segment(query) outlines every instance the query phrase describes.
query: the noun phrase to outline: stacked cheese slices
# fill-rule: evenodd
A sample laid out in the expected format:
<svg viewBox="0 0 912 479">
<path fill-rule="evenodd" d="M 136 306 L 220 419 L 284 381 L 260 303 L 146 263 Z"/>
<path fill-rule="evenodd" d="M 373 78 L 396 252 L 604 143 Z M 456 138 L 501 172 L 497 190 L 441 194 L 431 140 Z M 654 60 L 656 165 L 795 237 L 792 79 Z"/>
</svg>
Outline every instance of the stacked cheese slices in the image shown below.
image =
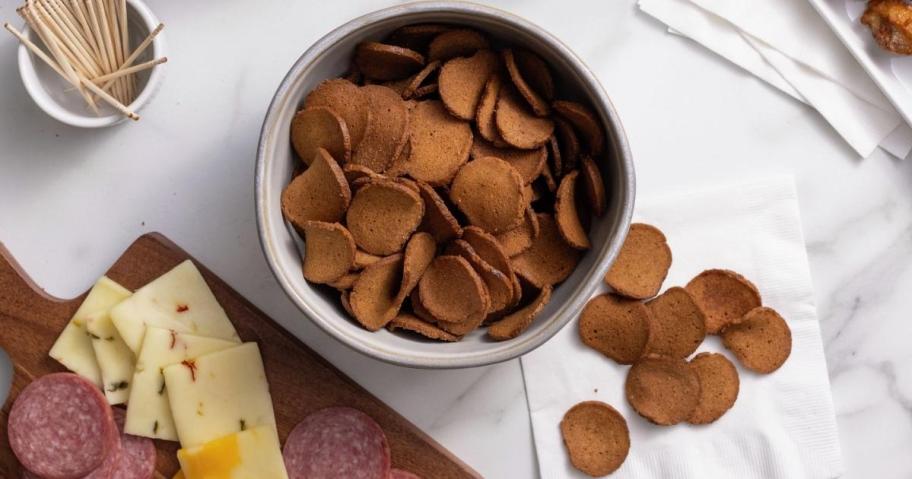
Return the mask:
<svg viewBox="0 0 912 479">
<path fill-rule="evenodd" d="M 195 265 L 188 260 L 133 293 L 105 276 L 97 282 L 51 349 L 50 356 L 72 371 L 92 381 L 102 389 L 109 404 L 127 404 L 124 432 L 138 436 L 180 442 L 179 460 L 188 479 L 196 479 L 188 471 L 220 471 L 227 478 L 252 477 L 286 478 L 270 393 L 259 348 L 255 342 L 242 343 L 235 329 Z"/>
</svg>

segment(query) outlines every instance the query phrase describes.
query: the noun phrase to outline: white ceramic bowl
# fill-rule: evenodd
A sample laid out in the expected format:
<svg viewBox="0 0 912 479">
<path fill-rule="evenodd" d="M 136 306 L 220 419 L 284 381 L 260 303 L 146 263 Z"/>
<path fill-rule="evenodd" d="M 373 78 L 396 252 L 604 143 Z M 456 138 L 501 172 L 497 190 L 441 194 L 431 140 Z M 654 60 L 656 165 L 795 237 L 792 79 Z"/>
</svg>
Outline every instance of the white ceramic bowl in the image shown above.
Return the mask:
<svg viewBox="0 0 912 479">
<path fill-rule="evenodd" d="M 402 5 L 378 11 L 350 21 L 321 38 L 297 60 L 277 90 L 264 120 L 257 156 L 256 177 L 256 206 L 261 243 L 268 262 L 282 287 L 304 314 L 329 334 L 358 351 L 383 361 L 412 367 L 441 368 L 473 367 L 512 359 L 532 350 L 549 339 L 579 313 L 614 259 L 626 235 L 634 203 L 634 170 L 625 134 L 611 102 L 592 72 L 560 41 L 532 23 L 500 10 L 470 3 L 452 2 L 428 2 Z M 594 221 L 590 235 L 593 244 L 571 276 L 556 289 L 549 304 L 522 335 L 510 341 L 495 342 L 486 338 L 482 328 L 456 343 L 442 343 L 388 331 L 368 332 L 341 309 L 338 293 L 325 287 L 309 284 L 301 275 L 301 239 L 284 220 L 280 208 L 280 194 L 292 177 L 295 161 L 289 139 L 290 121 L 308 92 L 324 79 L 340 76 L 348 68 L 355 46 L 361 41 L 380 38 L 401 25 L 427 22 L 460 24 L 472 27 L 535 51 L 551 65 L 559 84 L 593 106 L 601 118 L 608 136 L 608 152 L 600 163 L 608 194 L 609 207 L 606 214 Z"/>
<path fill-rule="evenodd" d="M 57 120 L 70 125 L 85 128 L 98 128 L 110 126 L 123 122 L 127 118 L 100 99 L 97 103 L 100 114 L 96 115 L 77 92 L 73 91 L 71 85 L 61 77 L 42 60 L 31 53 L 26 46 L 20 44 L 18 52 L 18 65 L 23 84 L 31 97 L 42 110 Z M 131 45 L 137 45 L 161 22 L 141 0 L 127 0 L 130 41 Z M 136 74 L 138 88 L 140 92 L 128 108 L 137 113 L 149 103 L 164 79 L 162 64 Z M 152 43 L 133 64 L 139 64 L 165 55 L 164 32 L 160 32 Z M 23 33 L 33 42 L 41 48 L 42 44 L 35 33 L 26 27 Z"/>
</svg>

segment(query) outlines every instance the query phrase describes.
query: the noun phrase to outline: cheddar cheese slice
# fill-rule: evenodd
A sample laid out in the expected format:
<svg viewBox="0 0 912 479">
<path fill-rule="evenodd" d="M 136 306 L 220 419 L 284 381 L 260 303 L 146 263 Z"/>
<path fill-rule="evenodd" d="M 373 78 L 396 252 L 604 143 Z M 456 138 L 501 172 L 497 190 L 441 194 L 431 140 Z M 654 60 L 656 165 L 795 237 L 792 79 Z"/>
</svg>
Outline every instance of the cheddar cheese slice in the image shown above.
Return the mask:
<svg viewBox="0 0 912 479">
<path fill-rule="evenodd" d="M 218 438 L 198 446 L 178 450 L 178 458 L 185 479 L 287 479 L 287 473 L 277 437 L 274 430 L 268 426 L 259 426 Z"/>
</svg>

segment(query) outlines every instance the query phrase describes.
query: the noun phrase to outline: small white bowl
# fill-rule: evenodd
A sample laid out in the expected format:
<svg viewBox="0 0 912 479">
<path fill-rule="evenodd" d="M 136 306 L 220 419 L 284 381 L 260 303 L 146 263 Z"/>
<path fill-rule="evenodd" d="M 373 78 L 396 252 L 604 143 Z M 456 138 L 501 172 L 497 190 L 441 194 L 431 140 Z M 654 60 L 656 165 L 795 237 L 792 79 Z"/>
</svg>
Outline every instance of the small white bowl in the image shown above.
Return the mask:
<svg viewBox="0 0 912 479">
<path fill-rule="evenodd" d="M 277 90 L 264 119 L 257 156 L 255 191 L 259 233 L 264 253 L 278 281 L 290 298 L 310 320 L 339 341 L 364 354 L 391 363 L 418 368 L 450 368 L 473 367 L 509 360 L 531 351 L 548 340 L 580 312 L 614 260 L 626 235 L 634 205 L 635 178 L 632 157 L 618 114 L 595 76 L 571 50 L 548 32 L 525 20 L 498 9 L 466 2 L 418 2 L 388 8 L 354 19 L 332 31 L 312 45 L 294 64 Z M 608 198 L 608 208 L 604 216 L 594 219 L 590 233 L 593 246 L 584 256 L 571 276 L 555 289 L 550 302 L 525 332 L 511 341 L 495 342 L 485 337 L 483 330 L 475 331 L 458 343 L 442 343 L 384 330 L 368 332 L 342 310 L 337 292 L 306 282 L 301 271 L 302 240 L 285 221 L 281 213 L 280 194 L 292 177 L 296 164 L 289 139 L 291 120 L 307 93 L 323 80 L 342 75 L 349 66 L 355 46 L 362 41 L 381 38 L 398 27 L 413 23 L 443 23 L 464 25 L 535 51 L 552 66 L 554 72 L 574 94 L 592 106 L 601 118 L 607 137 L 607 152 L 600 164 Z"/>
<path fill-rule="evenodd" d="M 67 81 L 62 78 L 42 60 L 38 58 L 24 45 L 20 45 L 18 52 L 18 66 L 23 83 L 30 96 L 43 111 L 60 122 L 77 127 L 86 128 L 100 128 L 115 125 L 128 119 L 123 115 L 100 99 L 97 104 L 100 113 L 96 115 Z M 137 45 L 161 22 L 141 0 L 127 0 L 131 45 Z M 137 114 L 152 98 L 162 83 L 164 76 L 161 65 L 136 73 L 139 93 L 134 101 L 126 107 Z M 165 55 L 165 42 L 162 31 L 133 64 L 139 64 Z M 22 32 L 34 43 L 43 48 L 39 38 L 26 26 Z"/>
</svg>

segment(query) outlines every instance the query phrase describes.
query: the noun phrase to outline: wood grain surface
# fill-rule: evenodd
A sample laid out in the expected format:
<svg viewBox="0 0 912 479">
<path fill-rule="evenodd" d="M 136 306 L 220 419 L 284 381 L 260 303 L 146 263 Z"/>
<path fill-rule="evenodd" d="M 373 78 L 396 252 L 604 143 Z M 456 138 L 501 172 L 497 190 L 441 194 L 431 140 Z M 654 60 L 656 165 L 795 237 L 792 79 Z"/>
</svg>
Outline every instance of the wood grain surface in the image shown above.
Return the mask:
<svg viewBox="0 0 912 479">
<path fill-rule="evenodd" d="M 403 417 L 342 373 L 242 297 L 200 263 L 195 262 L 244 341 L 257 341 L 261 350 L 270 386 L 280 437 L 283 441 L 292 428 L 309 413 L 330 406 L 350 406 L 363 411 L 375 419 L 386 433 L 391 447 L 393 465 L 420 475 L 425 478 L 477 478 L 481 476 Z M 4 247 L 0 244 L 0 344 L 14 363 L 13 387 L 0 416 L 0 478 L 19 478 L 18 464 L 9 447 L 6 432 L 6 415 L 17 395 L 33 378 L 65 369 L 47 354 L 56 338 L 86 295 L 66 301 L 49 296 L 24 273 Z M 107 276 L 134 291 L 188 258 L 188 254 L 160 234 L 148 234 L 135 241 L 108 271 Z M 170 478 L 178 469 L 175 453 L 178 445 L 174 442 L 156 441 L 158 452 L 158 477 Z"/>
</svg>

